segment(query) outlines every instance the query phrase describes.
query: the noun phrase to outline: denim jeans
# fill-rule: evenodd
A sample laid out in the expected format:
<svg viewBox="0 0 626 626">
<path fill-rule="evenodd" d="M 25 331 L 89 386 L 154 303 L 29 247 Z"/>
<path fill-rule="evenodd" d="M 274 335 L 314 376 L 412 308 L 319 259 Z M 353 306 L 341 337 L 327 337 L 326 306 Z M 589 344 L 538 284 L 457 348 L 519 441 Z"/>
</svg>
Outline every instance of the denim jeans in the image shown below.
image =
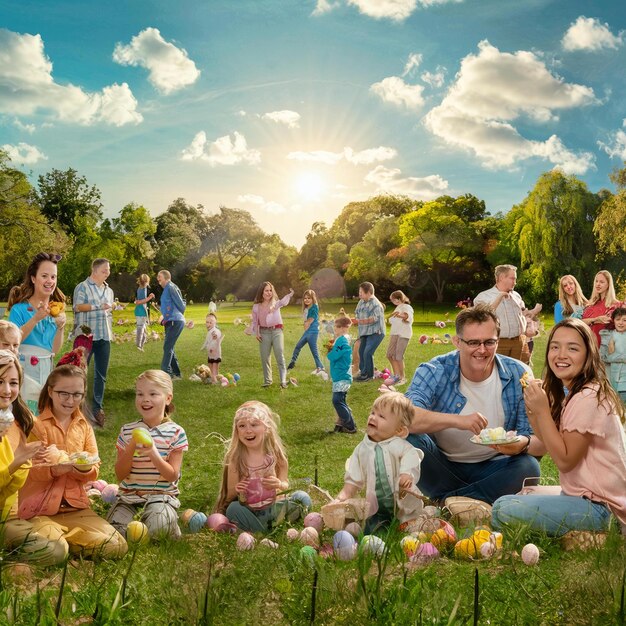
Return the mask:
<svg viewBox="0 0 626 626">
<path fill-rule="evenodd" d="M 500 530 L 503 525 L 516 524 L 526 525 L 533 530 L 542 531 L 551 536 L 560 536 L 571 530 L 604 531 L 608 528 L 611 513 L 606 505 L 580 497 L 568 496 L 563 494 L 557 495 L 527 494 L 529 495 L 510 495 L 499 498 L 493 505 L 492 520 L 494 529 Z"/>
<path fill-rule="evenodd" d="M 532 456 L 525 454 L 514 456 L 499 455 L 484 461 L 473 463 L 450 461 L 438 447 L 433 439 L 428 434 L 410 434 L 407 439 L 413 446 L 423 451 L 424 455 L 421 465 L 421 475 L 417 487 L 431 499 L 442 500 L 451 496 L 464 496 L 481 500 L 490 504 L 502 496 L 516 493 L 522 489 L 524 478 L 540 476 L 540 467 L 538 461 Z"/>
<path fill-rule="evenodd" d="M 332 393 L 332 402 L 340 421 L 341 426 L 349 430 L 354 430 L 356 427 L 351 410 L 347 404 L 347 392 L 341 392 L 337 391 Z"/>
<path fill-rule="evenodd" d="M 226 515 L 240 530 L 252 532 L 267 532 L 284 519 L 293 522 L 305 516 L 311 504 L 311 500 L 307 493 L 302 491 L 294 491 L 288 495 L 287 499 L 279 500 L 269 506 L 259 510 L 254 510 L 235 500 L 228 505 Z"/>
<path fill-rule="evenodd" d="M 184 321 L 179 320 L 165 322 L 165 334 L 163 348 L 163 357 L 161 365 L 161 369 L 172 376 L 181 376 L 181 372 L 175 352 L 175 345 L 185 326 Z"/>
<path fill-rule="evenodd" d="M 315 331 L 306 330 L 303 334 L 294 348 L 290 363 L 295 363 L 297 360 L 300 352 L 304 345 L 308 344 L 317 368 L 323 369 L 324 367 L 319 355 L 318 348 L 318 337 L 319 333 Z"/>
<path fill-rule="evenodd" d="M 359 352 L 360 368 L 361 376 L 371 378 L 374 376 L 374 363 L 373 356 L 376 350 L 385 337 L 381 332 L 376 334 L 359 336 L 360 341 Z"/>
<path fill-rule="evenodd" d="M 92 406 L 94 415 L 103 408 L 103 404 L 106 380 L 110 356 L 111 343 L 107 340 L 94 340 L 91 352 L 88 358 L 88 363 L 93 357 L 94 363 L 93 402 Z"/>
</svg>

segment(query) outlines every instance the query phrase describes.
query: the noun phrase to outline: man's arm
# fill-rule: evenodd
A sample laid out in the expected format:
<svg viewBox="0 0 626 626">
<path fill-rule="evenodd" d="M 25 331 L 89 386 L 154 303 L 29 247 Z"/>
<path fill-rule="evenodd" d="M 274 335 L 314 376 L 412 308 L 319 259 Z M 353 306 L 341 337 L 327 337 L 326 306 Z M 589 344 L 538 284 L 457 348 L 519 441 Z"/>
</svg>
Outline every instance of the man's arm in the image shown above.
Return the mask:
<svg viewBox="0 0 626 626">
<path fill-rule="evenodd" d="M 449 428 L 454 428 L 462 430 L 468 430 L 475 434 L 479 434 L 481 430 L 488 425 L 488 421 L 486 417 L 477 412 L 466 415 L 456 414 L 440 413 L 415 406 L 413 412 L 413 419 L 409 431 L 414 434 L 431 433 L 437 432 Z"/>
</svg>

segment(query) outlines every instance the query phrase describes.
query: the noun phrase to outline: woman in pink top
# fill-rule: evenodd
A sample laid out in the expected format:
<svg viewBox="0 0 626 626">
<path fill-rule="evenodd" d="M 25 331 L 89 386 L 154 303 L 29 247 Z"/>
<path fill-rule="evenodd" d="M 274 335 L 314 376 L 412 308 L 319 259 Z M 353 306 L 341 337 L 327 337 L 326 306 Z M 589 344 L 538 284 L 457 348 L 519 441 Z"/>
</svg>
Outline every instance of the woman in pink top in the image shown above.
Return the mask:
<svg viewBox="0 0 626 626">
<path fill-rule="evenodd" d="M 583 321 L 591 328 L 596 338 L 598 347 L 600 344 L 600 337 L 599 332 L 607 327 L 611 320 L 611 312 L 619 305 L 619 301 L 616 297 L 613 280 L 611 273 L 606 270 L 600 270 L 594 278 L 594 284 L 588 305 L 584 308 L 582 316 Z"/>
<path fill-rule="evenodd" d="M 294 293 L 292 288 L 286 296 L 279 300 L 274 287 L 271 282 L 264 282 L 260 286 L 255 297 L 252 313 L 252 332 L 260 343 L 260 351 L 264 380 L 263 387 L 269 387 L 272 383 L 271 352 L 273 348 L 279 370 L 281 388 L 287 388 L 287 370 L 284 355 L 284 347 L 283 324 L 280 308 L 287 305 Z"/>
<path fill-rule="evenodd" d="M 536 530 L 559 536 L 571 531 L 606 531 L 612 513 L 621 524 L 622 533 L 626 535 L 626 436 L 623 428 L 624 410 L 619 398 L 610 385 L 593 335 L 588 326 L 578 319 L 568 318 L 556 325 L 550 333 L 546 356 L 545 381 L 535 380 L 528 385 L 524 395 L 528 417 L 535 434 L 542 440 L 559 471 L 562 495 L 542 495 L 504 496 L 493 504 L 493 528 L 501 528 L 504 524 L 523 523 Z"/>
</svg>

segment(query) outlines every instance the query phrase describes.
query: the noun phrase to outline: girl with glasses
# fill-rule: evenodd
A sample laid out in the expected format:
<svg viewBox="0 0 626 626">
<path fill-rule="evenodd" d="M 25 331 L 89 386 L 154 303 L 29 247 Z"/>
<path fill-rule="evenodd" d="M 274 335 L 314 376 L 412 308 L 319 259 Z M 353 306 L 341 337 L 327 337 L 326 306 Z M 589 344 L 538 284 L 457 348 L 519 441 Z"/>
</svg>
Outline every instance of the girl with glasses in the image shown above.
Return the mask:
<svg viewBox="0 0 626 626">
<path fill-rule="evenodd" d="M 91 556 L 114 558 L 123 556 L 127 550 L 126 540 L 111 525 L 92 510 L 84 485 L 97 479 L 99 469 L 98 450 L 93 429 L 83 414 L 82 405 L 86 389 L 86 374 L 83 369 L 74 365 L 61 365 L 54 369 L 48 378 L 39 398 L 39 416 L 33 428 L 33 435 L 47 446 L 47 464 L 33 468 L 19 496 L 19 517 L 30 521 L 37 533 L 68 543 L 70 553 Z M 59 462 L 59 457 L 84 452 L 85 468 L 77 463 Z"/>
</svg>

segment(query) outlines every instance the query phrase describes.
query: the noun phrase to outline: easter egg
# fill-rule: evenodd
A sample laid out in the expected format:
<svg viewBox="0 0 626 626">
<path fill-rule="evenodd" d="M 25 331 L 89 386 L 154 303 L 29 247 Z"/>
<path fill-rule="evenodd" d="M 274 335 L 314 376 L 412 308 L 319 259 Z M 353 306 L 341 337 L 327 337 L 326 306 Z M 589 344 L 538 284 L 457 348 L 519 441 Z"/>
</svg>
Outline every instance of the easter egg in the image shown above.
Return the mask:
<svg viewBox="0 0 626 626">
<path fill-rule="evenodd" d="M 102 500 L 107 503 L 110 504 L 114 503 L 116 500 L 119 488 L 117 484 L 108 484 L 103 489 L 101 493 Z"/>
<path fill-rule="evenodd" d="M 320 546 L 319 535 L 316 529 L 312 527 L 305 527 L 300 533 L 300 540 L 303 544 L 311 546 L 317 549 Z"/>
<path fill-rule="evenodd" d="M 311 512 L 306 515 L 303 522 L 305 528 L 310 527 L 314 528 L 320 534 L 324 526 L 323 518 L 321 514 L 317 512 Z"/>
<path fill-rule="evenodd" d="M 234 372 L 233 377 L 235 381 L 235 382 L 239 382 L 240 378 L 240 374 L 239 373 L 235 373 Z"/>
<path fill-rule="evenodd" d="M 538 547 L 534 544 L 530 543 L 524 546 L 522 550 L 521 555 L 522 560 L 526 565 L 533 566 L 537 564 L 539 560 L 540 554 Z"/>
<path fill-rule="evenodd" d="M 221 381 L 221 386 L 226 387 L 227 387 L 229 383 L 228 380 L 229 379 L 223 378 Z"/>
<path fill-rule="evenodd" d="M 188 526 L 189 522 L 189 521 L 194 514 L 195 514 L 195 510 L 191 509 L 186 509 L 181 515 L 180 520 L 181 518 L 181 522 L 184 526 Z"/>
<path fill-rule="evenodd" d="M 339 549 L 353 546 L 357 543 L 354 538 L 350 533 L 345 530 L 337 531 L 333 537 L 332 544 L 335 550 Z"/>
<path fill-rule="evenodd" d="M 408 536 L 403 537 L 400 543 L 402 549 L 407 558 L 411 558 L 415 553 L 419 545 L 419 542 L 417 538 L 411 535 L 406 535 Z"/>
<path fill-rule="evenodd" d="M 293 528 L 289 528 L 286 532 L 286 537 L 288 541 L 292 542 L 297 540 L 299 536 L 299 533 L 297 529 Z"/>
<path fill-rule="evenodd" d="M 425 542 L 419 544 L 415 553 L 411 558 L 411 562 L 418 564 L 426 564 L 433 560 L 439 558 L 439 552 L 433 544 L 429 542 Z"/>
<path fill-rule="evenodd" d="M 279 544 L 273 541 L 268 538 L 265 538 L 260 541 L 260 545 L 273 549 L 275 549 L 279 548 Z"/>
<path fill-rule="evenodd" d="M 371 554 L 375 556 L 382 556 L 386 547 L 384 541 L 378 537 L 374 535 L 365 535 L 362 539 L 360 545 L 363 551 L 367 553 Z"/>
<path fill-rule="evenodd" d="M 440 550 L 444 550 L 448 547 L 450 547 L 454 545 L 456 541 L 456 534 L 450 534 L 449 530 L 445 528 L 439 528 L 431 535 L 430 542 L 436 547 Z M 451 533 L 454 533 L 453 529 Z"/>
<path fill-rule="evenodd" d="M 194 512 L 188 522 L 188 527 L 191 533 L 195 533 L 199 532 L 206 524 L 207 520 L 206 514 L 199 512 Z"/>
<path fill-rule="evenodd" d="M 136 428 L 132 430 L 131 435 L 136 444 L 149 448 L 153 445 L 153 441 L 148 431 L 142 428 Z"/>
<path fill-rule="evenodd" d="M 419 339 L 420 344 L 424 344 L 428 342 L 428 336 L 424 334 L 420 336 Z"/>
<path fill-rule="evenodd" d="M 237 539 L 236 545 L 237 549 L 242 551 L 254 549 L 253 548 L 255 545 L 256 541 L 253 535 L 246 532 L 242 532 Z"/>
<path fill-rule="evenodd" d="M 320 547 L 319 554 L 322 558 L 327 559 L 333 556 L 334 556 L 334 550 L 332 545 L 328 543 L 325 543 Z"/>
<path fill-rule="evenodd" d="M 479 550 L 480 554 L 483 558 L 490 558 L 495 552 L 495 545 L 490 542 L 486 542 L 481 545 Z"/>
<path fill-rule="evenodd" d="M 309 545 L 304 545 L 300 550 L 300 557 L 302 561 L 306 563 L 312 567 L 314 566 L 317 555 L 315 548 Z"/>
<path fill-rule="evenodd" d="M 431 505 L 427 505 L 426 507 L 425 505 L 422 511 L 422 515 L 423 515 L 430 518 L 438 517 L 441 513 L 441 509 L 437 507 Z"/>
<path fill-rule="evenodd" d="M 101 497 L 101 493 L 98 489 L 92 488 L 86 491 L 87 495 L 90 498 L 99 498 Z"/>
<path fill-rule="evenodd" d="M 352 522 L 348 524 L 347 524 L 345 528 L 346 531 L 356 538 L 360 536 L 362 533 L 362 529 L 360 525 L 356 522 Z"/>
<path fill-rule="evenodd" d="M 127 526 L 126 531 L 126 539 L 129 544 L 138 546 L 143 545 L 149 542 L 149 532 L 147 527 L 144 523 L 135 520 L 130 522 Z"/>
<path fill-rule="evenodd" d="M 104 480 L 100 479 L 97 480 L 92 483 L 93 488 L 94 488 L 101 492 L 106 487 L 108 483 Z"/>
<path fill-rule="evenodd" d="M 208 528 L 217 532 L 234 532 L 236 527 L 229 520 L 226 516 L 220 513 L 214 513 L 209 515 L 206 522 L 206 525 Z"/>
<path fill-rule="evenodd" d="M 476 558 L 478 555 L 478 548 L 474 542 L 471 537 L 469 537 L 458 541 L 455 545 L 454 551 L 455 555 L 459 558 Z"/>
<path fill-rule="evenodd" d="M 490 536 L 490 542 L 495 545 L 494 546 L 496 550 L 502 549 L 503 537 L 502 533 L 498 532 L 492 532 Z"/>
</svg>

